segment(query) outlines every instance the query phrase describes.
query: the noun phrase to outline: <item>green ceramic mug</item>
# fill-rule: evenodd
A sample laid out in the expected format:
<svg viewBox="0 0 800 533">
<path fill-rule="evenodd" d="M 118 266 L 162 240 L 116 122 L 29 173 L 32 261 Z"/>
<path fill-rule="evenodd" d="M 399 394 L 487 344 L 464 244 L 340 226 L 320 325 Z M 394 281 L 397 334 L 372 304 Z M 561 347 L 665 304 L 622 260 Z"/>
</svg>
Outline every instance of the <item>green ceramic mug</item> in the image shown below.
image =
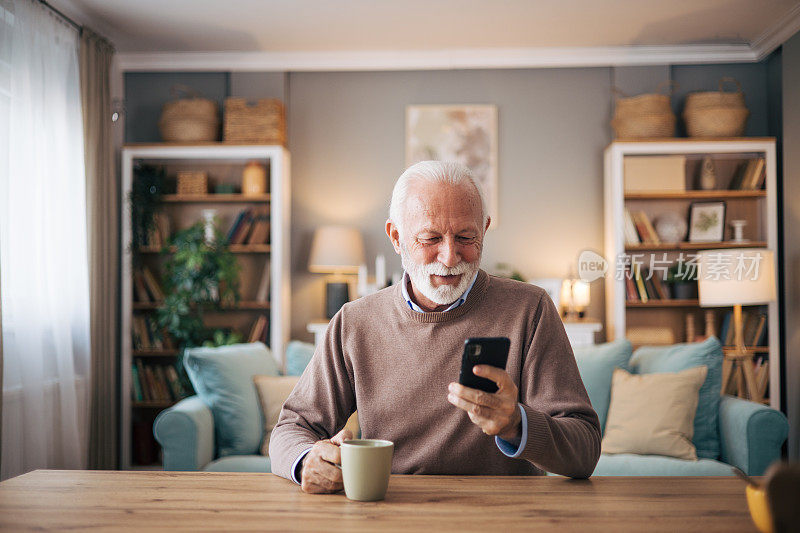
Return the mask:
<svg viewBox="0 0 800 533">
<path fill-rule="evenodd" d="M 344 487 L 347 498 L 359 501 L 376 501 L 384 498 L 388 487 L 391 470 L 394 445 L 392 441 L 372 439 L 354 439 L 345 441 L 341 446 L 341 465 Z"/>
</svg>

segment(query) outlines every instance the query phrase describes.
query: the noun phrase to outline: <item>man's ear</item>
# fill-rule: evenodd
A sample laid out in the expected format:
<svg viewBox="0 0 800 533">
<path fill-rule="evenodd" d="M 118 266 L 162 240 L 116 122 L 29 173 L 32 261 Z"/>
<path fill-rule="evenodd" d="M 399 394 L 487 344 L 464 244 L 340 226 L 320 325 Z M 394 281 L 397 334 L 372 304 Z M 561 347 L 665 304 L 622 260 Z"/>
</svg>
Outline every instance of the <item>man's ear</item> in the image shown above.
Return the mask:
<svg viewBox="0 0 800 533">
<path fill-rule="evenodd" d="M 401 254 L 400 242 L 400 238 L 399 231 L 397 227 L 391 220 L 386 220 L 385 230 L 388 237 L 389 237 L 394 249 L 397 254 Z"/>
</svg>

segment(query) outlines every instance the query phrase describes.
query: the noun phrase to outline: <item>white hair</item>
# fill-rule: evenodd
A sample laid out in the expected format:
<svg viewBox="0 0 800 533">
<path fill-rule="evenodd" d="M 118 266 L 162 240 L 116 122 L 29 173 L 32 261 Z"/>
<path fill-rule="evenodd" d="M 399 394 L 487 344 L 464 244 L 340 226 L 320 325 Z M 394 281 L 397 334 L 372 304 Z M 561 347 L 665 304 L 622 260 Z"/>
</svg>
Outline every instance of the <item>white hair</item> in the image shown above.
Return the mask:
<svg viewBox="0 0 800 533">
<path fill-rule="evenodd" d="M 481 230 L 485 224 L 487 215 L 483 191 L 469 169 L 461 163 L 454 161 L 442 161 L 430 160 L 416 163 L 405 170 L 398 179 L 393 189 L 389 210 L 389 220 L 402 232 L 403 214 L 411 183 L 417 181 L 463 186 L 474 189 L 480 201 L 481 219 Z"/>
</svg>

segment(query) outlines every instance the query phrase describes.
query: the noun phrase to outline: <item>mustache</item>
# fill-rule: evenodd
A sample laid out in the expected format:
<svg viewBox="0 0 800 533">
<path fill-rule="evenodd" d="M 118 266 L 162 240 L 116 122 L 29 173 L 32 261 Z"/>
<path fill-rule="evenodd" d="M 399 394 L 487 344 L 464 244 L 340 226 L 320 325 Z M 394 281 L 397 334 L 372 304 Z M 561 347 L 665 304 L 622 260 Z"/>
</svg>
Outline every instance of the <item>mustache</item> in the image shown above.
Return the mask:
<svg viewBox="0 0 800 533">
<path fill-rule="evenodd" d="M 449 276 L 453 276 L 467 273 L 473 265 L 473 263 L 468 263 L 464 261 L 459 262 L 458 264 L 452 267 L 448 267 L 437 261 L 420 266 L 426 275 Z"/>
</svg>

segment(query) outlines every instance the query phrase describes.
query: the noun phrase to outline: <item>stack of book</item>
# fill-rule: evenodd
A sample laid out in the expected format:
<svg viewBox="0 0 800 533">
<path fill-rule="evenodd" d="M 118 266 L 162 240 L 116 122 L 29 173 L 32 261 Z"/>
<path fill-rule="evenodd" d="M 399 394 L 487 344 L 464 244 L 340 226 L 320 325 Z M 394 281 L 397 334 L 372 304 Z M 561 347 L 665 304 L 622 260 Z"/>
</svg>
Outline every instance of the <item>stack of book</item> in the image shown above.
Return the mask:
<svg viewBox="0 0 800 533">
<path fill-rule="evenodd" d="M 744 342 L 745 346 L 767 346 L 768 322 L 768 311 L 764 308 L 756 308 L 755 310 L 745 309 L 742 312 L 742 322 Z M 735 345 L 735 335 L 732 316 L 733 312 L 729 309 L 723 318 L 719 337 L 724 346 L 731 346 Z"/>
<path fill-rule="evenodd" d="M 139 402 L 175 402 L 191 394 L 180 378 L 177 370 L 173 365 L 161 364 L 144 364 L 140 358 L 132 366 L 132 400 Z"/>
<path fill-rule="evenodd" d="M 153 317 L 140 315 L 137 314 L 132 317 L 132 328 L 131 326 L 133 350 L 174 350 L 175 348 L 171 338 L 158 328 Z"/>
<path fill-rule="evenodd" d="M 235 219 L 227 235 L 227 240 L 229 244 L 235 244 L 239 245 L 248 244 L 267 244 L 269 241 L 270 223 L 268 214 L 258 212 L 251 207 L 240 212 Z"/>
<path fill-rule="evenodd" d="M 661 276 L 656 272 L 652 272 L 638 264 L 629 266 L 624 276 L 626 287 L 626 300 L 630 302 L 646 302 L 650 300 L 663 300 L 670 299 L 668 286 Z"/>
<path fill-rule="evenodd" d="M 737 169 L 729 184 L 729 190 L 758 190 L 762 188 L 764 184 L 766 175 L 764 158 L 749 159 L 746 163 L 742 163 Z"/>
<path fill-rule="evenodd" d="M 164 294 L 154 275 L 146 265 L 133 271 L 133 294 L 135 302 L 160 302 L 164 301 Z"/>
<path fill-rule="evenodd" d="M 636 211 L 632 213 L 627 209 L 625 209 L 625 241 L 626 245 L 634 245 L 642 243 L 649 244 L 661 244 L 661 241 L 656 232 L 653 225 L 648 216 L 644 211 Z"/>
</svg>

